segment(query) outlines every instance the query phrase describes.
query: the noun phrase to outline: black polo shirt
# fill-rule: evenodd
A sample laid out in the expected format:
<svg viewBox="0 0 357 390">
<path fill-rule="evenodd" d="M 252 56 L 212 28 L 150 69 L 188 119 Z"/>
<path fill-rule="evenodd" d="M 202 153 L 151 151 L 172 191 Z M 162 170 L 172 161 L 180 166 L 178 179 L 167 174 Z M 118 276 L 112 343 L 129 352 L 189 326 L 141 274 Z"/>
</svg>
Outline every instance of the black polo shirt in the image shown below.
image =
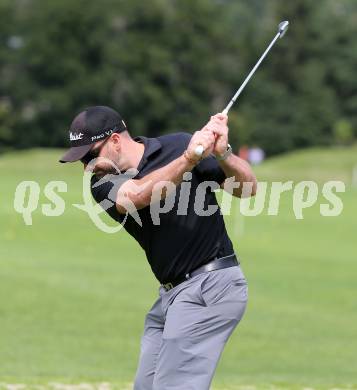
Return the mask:
<svg viewBox="0 0 357 390">
<path fill-rule="evenodd" d="M 127 218 L 124 227 L 138 242 L 144 250 L 153 272 L 160 283 L 167 283 L 183 276 L 187 273 L 215 258 L 232 254 L 233 247 L 226 230 L 223 217 L 218 207 L 214 213 L 207 211 L 218 205 L 215 194 L 211 188 L 206 189 L 200 215 L 196 215 L 195 206 L 195 197 L 198 185 L 205 181 L 214 181 L 220 184 L 225 180 L 225 175 L 214 157 L 210 156 L 199 163 L 192 171 L 192 180 L 186 180 L 180 197 L 182 184 L 176 187 L 176 192 L 174 206 L 170 211 L 159 215 L 160 224 L 155 223 L 151 217 L 150 206 L 144 208 L 138 211 L 142 226 L 129 214 Z M 187 133 L 177 133 L 154 138 L 138 137 L 134 139 L 145 145 L 144 154 L 139 164 L 136 179 L 142 178 L 149 173 L 162 167 L 181 156 L 187 147 L 192 135 Z M 103 184 L 95 186 L 98 180 L 94 174 L 92 178 L 92 194 L 95 200 L 99 203 L 107 199 L 113 199 L 113 188 L 116 193 L 122 181 L 118 178 L 122 175 L 111 175 L 110 180 L 104 180 Z M 118 213 L 114 204 L 105 211 L 116 221 L 122 222 L 126 216 Z M 191 189 L 187 184 L 191 182 Z M 179 205 L 180 198 L 183 203 Z M 165 201 L 161 200 L 162 206 Z M 202 214 L 212 214 L 204 216 Z"/>
</svg>

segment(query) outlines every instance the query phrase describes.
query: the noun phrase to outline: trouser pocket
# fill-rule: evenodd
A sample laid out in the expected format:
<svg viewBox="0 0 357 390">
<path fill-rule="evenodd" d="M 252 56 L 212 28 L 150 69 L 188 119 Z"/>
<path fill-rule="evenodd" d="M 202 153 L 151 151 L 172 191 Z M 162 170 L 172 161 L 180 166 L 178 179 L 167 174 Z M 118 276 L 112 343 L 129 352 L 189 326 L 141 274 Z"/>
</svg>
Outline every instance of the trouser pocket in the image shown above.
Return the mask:
<svg viewBox="0 0 357 390">
<path fill-rule="evenodd" d="M 247 282 L 244 276 L 241 272 L 235 272 L 238 270 L 232 270 L 230 268 L 211 272 L 201 281 L 200 289 L 202 298 L 206 306 L 210 306 L 225 302 L 230 302 L 234 305 L 234 302 L 246 302 L 248 298 L 248 287 Z"/>
</svg>

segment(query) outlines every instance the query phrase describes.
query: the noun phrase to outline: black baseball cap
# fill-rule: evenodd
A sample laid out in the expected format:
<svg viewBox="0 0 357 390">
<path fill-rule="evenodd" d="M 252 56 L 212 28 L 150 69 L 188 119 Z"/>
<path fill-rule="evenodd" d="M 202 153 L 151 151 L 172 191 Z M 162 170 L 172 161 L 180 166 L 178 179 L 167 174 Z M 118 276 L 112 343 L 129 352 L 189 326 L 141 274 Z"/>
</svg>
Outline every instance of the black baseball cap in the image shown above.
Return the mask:
<svg viewBox="0 0 357 390">
<path fill-rule="evenodd" d="M 79 161 L 91 150 L 93 144 L 108 137 L 115 132 L 119 133 L 127 130 L 126 124 L 118 112 L 107 106 L 95 106 L 87 108 L 75 117 L 70 127 L 69 132 L 70 148 L 59 161 L 63 163 Z"/>
</svg>

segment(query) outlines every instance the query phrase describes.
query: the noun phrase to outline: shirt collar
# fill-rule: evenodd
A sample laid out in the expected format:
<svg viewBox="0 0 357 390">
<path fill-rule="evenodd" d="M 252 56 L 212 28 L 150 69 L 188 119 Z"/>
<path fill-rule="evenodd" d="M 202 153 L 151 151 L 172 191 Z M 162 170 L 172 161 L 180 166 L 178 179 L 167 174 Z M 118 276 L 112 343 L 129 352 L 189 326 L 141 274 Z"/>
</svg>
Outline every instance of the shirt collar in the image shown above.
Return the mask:
<svg viewBox="0 0 357 390">
<path fill-rule="evenodd" d="M 149 158 L 156 152 L 162 148 L 162 144 L 160 142 L 157 138 L 150 138 L 142 136 L 134 137 L 134 141 L 145 144 L 144 145 L 145 149 L 144 148 L 144 153 L 137 169 L 138 169 L 139 172 L 146 164 Z"/>
</svg>

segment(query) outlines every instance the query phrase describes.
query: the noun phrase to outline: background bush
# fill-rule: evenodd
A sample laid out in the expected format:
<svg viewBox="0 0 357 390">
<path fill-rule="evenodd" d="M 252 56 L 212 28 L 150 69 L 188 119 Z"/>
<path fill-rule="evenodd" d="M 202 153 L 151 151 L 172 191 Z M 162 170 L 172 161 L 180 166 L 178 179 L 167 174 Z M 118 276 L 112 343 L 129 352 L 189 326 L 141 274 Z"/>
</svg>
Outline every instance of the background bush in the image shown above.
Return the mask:
<svg viewBox="0 0 357 390">
<path fill-rule="evenodd" d="M 192 131 L 200 128 L 212 114 L 221 111 L 276 32 L 277 24 L 284 19 L 290 20 L 291 27 L 287 35 L 274 49 L 230 114 L 230 125 L 235 148 L 242 144 L 261 145 L 269 155 L 307 146 L 352 143 L 357 134 L 357 86 L 354 75 L 357 64 L 357 3 L 353 0 L 319 0 L 299 0 L 288 2 L 281 0 L 251 1 L 217 0 L 160 0 L 142 1 L 26 0 L 16 1 L 0 0 L 0 148 L 29 148 L 35 146 L 65 146 L 67 142 L 67 129 L 74 115 L 86 106 L 101 104 L 113 106 L 124 116 L 133 134 L 152 136 L 181 130 Z"/>
</svg>

